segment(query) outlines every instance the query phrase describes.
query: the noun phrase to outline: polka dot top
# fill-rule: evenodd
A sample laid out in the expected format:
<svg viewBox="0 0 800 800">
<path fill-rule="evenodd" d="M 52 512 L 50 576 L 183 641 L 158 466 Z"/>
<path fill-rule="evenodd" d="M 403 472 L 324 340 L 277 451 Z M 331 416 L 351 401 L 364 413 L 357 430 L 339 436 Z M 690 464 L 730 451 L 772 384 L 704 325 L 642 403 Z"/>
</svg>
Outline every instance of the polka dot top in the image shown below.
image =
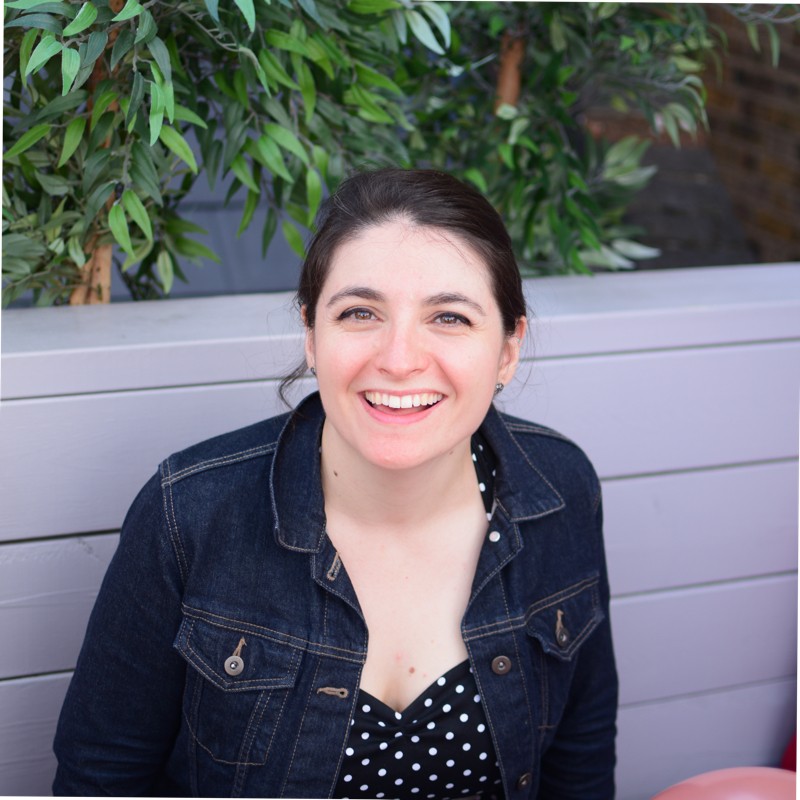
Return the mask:
<svg viewBox="0 0 800 800">
<path fill-rule="evenodd" d="M 475 797 L 498 800 L 503 796 L 501 777 L 485 714 L 469 662 L 465 660 L 440 677 L 402 712 L 396 711 L 363 690 L 359 690 L 355 715 L 352 721 L 348 744 L 333 796 L 339 798 L 418 798 L 426 800 Z M 494 465 L 487 445 L 473 436 L 473 457 L 488 519 L 492 514 Z"/>
</svg>

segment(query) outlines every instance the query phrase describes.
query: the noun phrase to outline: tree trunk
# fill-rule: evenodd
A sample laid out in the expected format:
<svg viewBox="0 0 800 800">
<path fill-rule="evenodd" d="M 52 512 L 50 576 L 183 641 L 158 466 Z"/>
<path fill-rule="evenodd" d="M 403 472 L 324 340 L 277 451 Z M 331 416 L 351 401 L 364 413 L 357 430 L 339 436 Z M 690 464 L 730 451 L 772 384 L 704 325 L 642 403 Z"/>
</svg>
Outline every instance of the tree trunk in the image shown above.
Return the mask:
<svg viewBox="0 0 800 800">
<path fill-rule="evenodd" d="M 81 270 L 81 283 L 72 291 L 69 301 L 70 305 L 84 305 L 110 302 L 111 273 L 113 244 L 96 245 L 97 235 L 91 239 L 87 252 L 88 258 Z M 98 59 L 89 80 L 90 93 L 98 83 L 107 77 L 103 59 Z M 109 7 L 115 13 L 119 13 L 125 5 L 125 0 L 109 0 Z M 118 31 L 114 30 L 109 38 L 106 49 L 110 51 Z M 110 147 L 111 134 L 101 146 Z M 119 105 L 115 102 L 109 106 L 109 110 L 117 110 Z M 90 97 L 88 110 L 91 110 L 92 101 Z M 113 200 L 109 200 L 107 210 Z"/>
<path fill-rule="evenodd" d="M 508 30 L 503 36 L 501 44 L 500 60 L 495 107 L 495 111 L 504 104 L 516 107 L 519 100 L 521 85 L 521 67 L 525 50 L 525 43 L 523 39 Z"/>
</svg>

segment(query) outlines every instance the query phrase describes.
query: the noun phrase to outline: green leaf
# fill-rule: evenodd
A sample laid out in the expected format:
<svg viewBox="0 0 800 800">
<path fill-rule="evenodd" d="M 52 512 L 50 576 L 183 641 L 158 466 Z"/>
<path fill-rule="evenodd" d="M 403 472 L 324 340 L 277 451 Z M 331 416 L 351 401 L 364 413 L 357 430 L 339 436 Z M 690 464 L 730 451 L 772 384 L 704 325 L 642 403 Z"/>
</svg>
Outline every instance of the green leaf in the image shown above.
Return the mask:
<svg viewBox="0 0 800 800">
<path fill-rule="evenodd" d="M 110 210 L 108 216 L 109 227 L 113 236 L 122 249 L 129 255 L 133 256 L 133 248 L 124 209 L 121 204 L 114 204 Z"/>
<path fill-rule="evenodd" d="M 5 29 L 17 27 L 32 28 L 45 30 L 53 34 L 61 35 L 62 31 L 62 26 L 52 15 L 43 13 L 34 13 L 17 18 L 4 24 Z"/>
<path fill-rule="evenodd" d="M 92 2 L 85 2 L 74 19 L 63 31 L 63 36 L 73 36 L 82 32 L 91 26 L 97 18 L 98 13 L 97 9 Z"/>
<path fill-rule="evenodd" d="M 267 123 L 264 127 L 265 133 L 286 150 L 298 156 L 307 167 L 309 164 L 309 157 L 302 145 L 293 132 L 274 123 Z"/>
<path fill-rule="evenodd" d="M 62 52 L 62 95 L 68 94 L 79 69 L 80 63 L 80 56 L 77 50 L 65 46 Z"/>
<path fill-rule="evenodd" d="M 148 194 L 160 207 L 164 204 L 159 188 L 159 178 L 154 166 L 150 150 L 142 141 L 138 141 L 133 144 L 131 151 L 132 156 L 130 174 L 135 184 Z"/>
<path fill-rule="evenodd" d="M 108 35 L 106 31 L 92 31 L 86 43 L 86 49 L 82 55 L 82 66 L 94 63 L 100 55 L 104 52 L 108 39 Z"/>
<path fill-rule="evenodd" d="M 249 225 L 251 221 L 259 200 L 259 194 L 252 191 L 248 191 L 244 207 L 243 215 L 236 235 L 238 239 L 240 236 Z"/>
<path fill-rule="evenodd" d="M 241 153 L 232 160 L 231 169 L 240 182 L 253 192 L 257 194 L 260 193 L 260 188 L 254 180 L 245 160 Z"/>
<path fill-rule="evenodd" d="M 100 97 L 96 99 L 92 112 L 90 122 L 90 131 L 94 129 L 99 119 L 112 103 L 118 99 L 118 94 L 114 91 L 107 91 L 100 95 Z"/>
<path fill-rule="evenodd" d="M 39 141 L 51 131 L 53 125 L 47 124 L 39 124 L 30 129 L 24 134 L 20 138 L 4 155 L 5 159 L 13 158 L 27 150 Z"/>
<path fill-rule="evenodd" d="M 564 51 L 567 45 L 564 26 L 561 20 L 560 16 L 557 12 L 552 15 L 549 32 L 550 34 L 550 42 L 555 52 L 560 53 Z"/>
<path fill-rule="evenodd" d="M 319 175 L 313 169 L 309 169 L 306 173 L 306 195 L 308 208 L 307 221 L 308 228 L 312 226 L 321 202 L 322 196 L 322 186 Z"/>
<path fill-rule="evenodd" d="M 151 222 L 145 206 L 133 190 L 128 189 L 123 192 L 121 201 L 130 218 L 136 223 L 149 241 L 153 241 L 153 232 Z"/>
<path fill-rule="evenodd" d="M 69 237 L 67 245 L 68 254 L 77 267 L 82 267 L 86 261 L 86 256 L 81 245 L 81 242 L 79 237 L 75 235 Z"/>
<path fill-rule="evenodd" d="M 13 0 L 9 2 L 5 2 L 4 7 L 21 10 L 28 10 L 44 4 L 50 2 L 50 0 Z"/>
<path fill-rule="evenodd" d="M 174 280 L 174 266 L 172 256 L 165 248 L 159 251 L 156 261 L 156 267 L 158 275 L 163 287 L 164 293 L 168 295 L 171 290 Z"/>
<path fill-rule="evenodd" d="M 396 83 L 386 76 L 363 64 L 356 63 L 356 72 L 359 82 L 368 85 L 372 85 L 387 89 L 397 95 L 402 97 L 404 93 Z"/>
<path fill-rule="evenodd" d="M 265 39 L 266 43 L 276 48 L 300 54 L 308 57 L 310 54 L 307 46 L 303 43 L 286 33 L 275 29 L 270 29 L 266 34 Z"/>
<path fill-rule="evenodd" d="M 56 168 L 62 167 L 73 154 L 79 145 L 83 135 L 87 122 L 84 117 L 75 117 L 68 125 L 65 131 L 62 151 Z"/>
<path fill-rule="evenodd" d="M 131 19 L 144 11 L 143 6 L 136 0 L 127 0 L 126 4 L 118 14 L 112 18 L 112 22 L 119 22 Z"/>
<path fill-rule="evenodd" d="M 217 22 L 219 22 L 218 4 L 218 0 L 205 0 L 205 4 L 212 18 Z"/>
<path fill-rule="evenodd" d="M 175 128 L 165 126 L 161 128 L 159 135 L 160 139 L 164 145 L 183 161 L 187 164 L 193 173 L 197 174 L 198 168 L 193 152 L 184 138 Z"/>
<path fill-rule="evenodd" d="M 482 173 L 476 168 L 473 167 L 466 170 L 464 174 L 464 178 L 474 184 L 481 192 L 486 193 L 488 192 L 488 185 Z"/>
<path fill-rule="evenodd" d="M 203 129 L 207 129 L 208 127 L 205 121 L 192 111 L 184 106 L 176 103 L 175 108 L 175 113 L 174 115 L 176 120 L 188 122 Z"/>
<path fill-rule="evenodd" d="M 153 146 L 160 136 L 162 129 L 164 109 L 164 96 L 163 91 L 158 84 L 150 82 L 151 101 L 149 118 L 150 130 L 149 145 Z"/>
<path fill-rule="evenodd" d="M 444 55 L 444 50 L 436 39 L 430 26 L 423 16 L 415 10 L 405 10 L 405 17 L 414 36 L 426 47 L 437 54 Z"/>
<path fill-rule="evenodd" d="M 148 48 L 164 78 L 164 81 L 168 83 L 172 81 L 172 74 L 169 53 L 163 41 L 159 38 L 155 37 L 148 43 Z"/>
<path fill-rule="evenodd" d="M 257 140 L 255 144 L 263 161 L 267 167 L 273 174 L 277 175 L 291 184 L 294 179 L 288 171 L 283 160 L 281 153 L 276 142 L 265 135 Z"/>
<path fill-rule="evenodd" d="M 444 41 L 445 47 L 449 47 L 451 38 L 451 28 L 450 21 L 446 12 L 442 9 L 441 5 L 435 2 L 425 2 L 418 6 L 422 11 L 436 26 L 442 35 Z"/>
<path fill-rule="evenodd" d="M 249 28 L 252 33 L 255 29 L 255 12 L 253 0 L 234 0 L 235 4 L 241 11 L 244 16 Z"/>
<path fill-rule="evenodd" d="M 19 62 L 21 74 L 25 75 L 28 62 L 36 40 L 40 33 L 36 28 L 28 31 L 24 34 L 20 44 Z"/>
<path fill-rule="evenodd" d="M 54 56 L 62 51 L 63 46 L 51 36 L 44 36 L 32 52 L 26 68 L 25 77 L 41 68 Z"/>
<path fill-rule="evenodd" d="M 347 4 L 347 9 L 351 12 L 364 15 L 375 14 L 382 14 L 387 11 L 402 8 L 402 4 L 394 0 L 352 0 Z"/>
<path fill-rule="evenodd" d="M 625 257 L 639 260 L 653 258 L 659 256 L 662 252 L 657 248 L 653 248 L 631 240 L 623 239 L 615 239 L 610 243 L 613 250 Z"/>
<path fill-rule="evenodd" d="M 36 172 L 36 177 L 43 190 L 50 196 L 63 196 L 67 194 L 72 187 L 69 181 L 59 176 Z"/>
<path fill-rule="evenodd" d="M 210 248 L 203 244 L 194 240 L 179 236 L 174 238 L 175 248 L 177 252 L 193 260 L 200 259 L 208 259 L 220 263 L 219 257 Z"/>
<path fill-rule="evenodd" d="M 267 77 L 272 79 L 273 85 L 282 84 L 292 89 L 296 90 L 298 86 L 291 78 L 275 56 L 266 49 L 262 49 L 259 53 L 258 60 Z"/>
<path fill-rule="evenodd" d="M 119 33 L 114 43 L 112 50 L 110 64 L 110 68 L 113 72 L 119 62 L 130 50 L 133 47 L 135 35 L 133 30 L 128 27 L 124 27 Z"/>
<path fill-rule="evenodd" d="M 307 125 L 313 117 L 316 105 L 316 87 L 313 76 L 309 67 L 304 61 L 300 61 L 299 67 L 297 76 L 304 105 L 304 117 Z"/>
<path fill-rule="evenodd" d="M 135 72 L 134 74 L 129 105 L 126 111 L 126 119 L 125 117 L 126 126 L 130 126 L 143 100 L 145 92 L 145 81 L 141 73 Z"/>
<path fill-rule="evenodd" d="M 768 23 L 767 28 L 771 51 L 771 62 L 773 67 L 778 67 L 780 52 L 780 40 L 776 29 L 774 25 Z"/>
<path fill-rule="evenodd" d="M 262 232 L 262 258 L 266 257 L 269 246 L 274 236 L 277 226 L 277 216 L 273 208 L 269 208 L 266 217 Z"/>
<path fill-rule="evenodd" d="M 304 258 L 305 254 L 305 248 L 302 236 L 295 225 L 288 220 L 284 220 L 281 224 L 284 237 L 287 242 L 292 249 L 300 258 Z"/>
<path fill-rule="evenodd" d="M 152 15 L 149 11 L 145 10 L 142 14 L 138 22 L 138 26 L 134 42 L 134 44 L 147 44 L 157 35 L 157 26 Z"/>
<path fill-rule="evenodd" d="M 756 52 L 760 52 L 759 30 L 756 23 L 748 23 L 746 26 L 746 30 L 748 38 L 752 47 Z"/>
</svg>

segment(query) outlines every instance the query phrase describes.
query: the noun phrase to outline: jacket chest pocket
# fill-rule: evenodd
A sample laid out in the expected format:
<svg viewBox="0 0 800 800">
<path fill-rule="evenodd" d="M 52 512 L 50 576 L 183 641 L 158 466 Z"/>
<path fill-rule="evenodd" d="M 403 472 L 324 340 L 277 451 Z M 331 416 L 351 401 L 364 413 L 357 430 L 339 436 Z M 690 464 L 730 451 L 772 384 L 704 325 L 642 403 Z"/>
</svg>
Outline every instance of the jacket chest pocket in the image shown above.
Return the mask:
<svg viewBox="0 0 800 800">
<path fill-rule="evenodd" d="M 184 698 L 184 718 L 193 739 L 213 760 L 224 763 L 261 765 L 266 762 L 274 735 L 290 691 L 295 684 L 302 656 L 302 649 L 272 638 L 242 632 L 201 619 L 185 616 L 174 645 L 189 665 Z"/>
<path fill-rule="evenodd" d="M 599 594 L 599 577 L 591 576 L 535 603 L 528 608 L 526 615 L 526 631 L 530 641 L 538 654 L 542 686 L 542 703 L 545 728 L 553 725 L 560 717 L 569 692 L 573 672 L 582 645 L 603 620 L 604 616 Z"/>
</svg>

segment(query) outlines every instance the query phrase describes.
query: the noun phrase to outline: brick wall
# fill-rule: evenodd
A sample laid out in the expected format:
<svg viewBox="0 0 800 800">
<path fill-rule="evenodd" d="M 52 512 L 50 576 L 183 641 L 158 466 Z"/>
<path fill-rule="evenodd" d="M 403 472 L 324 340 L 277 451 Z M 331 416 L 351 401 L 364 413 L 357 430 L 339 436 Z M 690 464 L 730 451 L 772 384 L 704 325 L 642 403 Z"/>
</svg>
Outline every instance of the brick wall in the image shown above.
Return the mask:
<svg viewBox="0 0 800 800">
<path fill-rule="evenodd" d="M 706 6 L 709 19 L 720 26 L 728 38 L 728 53 L 722 60 L 721 80 L 716 80 L 712 67 L 706 75 L 710 135 L 707 140 L 721 179 L 727 188 L 737 221 L 743 225 L 747 240 L 759 261 L 783 261 L 800 259 L 800 32 L 791 25 L 779 26 L 780 62 L 777 68 L 773 67 L 766 31 L 761 32 L 761 53 L 754 52 L 743 25 L 718 6 Z"/>
</svg>

